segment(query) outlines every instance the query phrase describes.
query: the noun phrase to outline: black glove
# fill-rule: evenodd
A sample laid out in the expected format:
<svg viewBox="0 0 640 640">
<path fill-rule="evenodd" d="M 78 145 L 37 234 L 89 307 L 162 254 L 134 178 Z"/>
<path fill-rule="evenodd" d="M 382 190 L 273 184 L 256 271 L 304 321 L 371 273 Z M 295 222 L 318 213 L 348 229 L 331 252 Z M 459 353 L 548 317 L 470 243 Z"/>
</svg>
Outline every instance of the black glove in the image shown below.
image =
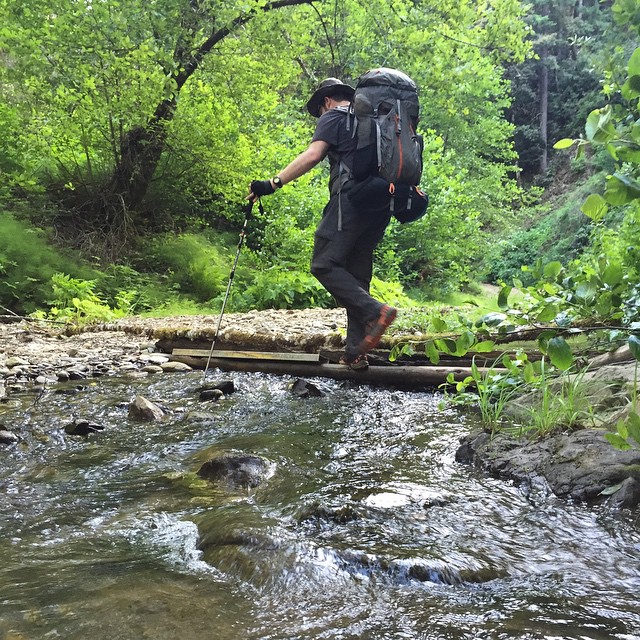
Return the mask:
<svg viewBox="0 0 640 640">
<path fill-rule="evenodd" d="M 275 192 L 275 188 L 273 187 L 270 180 L 255 180 L 250 183 L 250 187 L 251 191 L 254 195 L 259 197 L 272 194 Z"/>
</svg>

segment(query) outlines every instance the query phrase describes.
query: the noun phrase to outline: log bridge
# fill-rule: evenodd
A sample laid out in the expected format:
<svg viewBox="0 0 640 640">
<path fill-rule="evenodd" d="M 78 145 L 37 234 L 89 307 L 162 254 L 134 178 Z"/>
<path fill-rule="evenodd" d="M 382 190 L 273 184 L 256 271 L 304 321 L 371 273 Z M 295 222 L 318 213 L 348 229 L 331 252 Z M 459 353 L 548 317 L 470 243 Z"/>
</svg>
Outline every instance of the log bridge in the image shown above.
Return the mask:
<svg viewBox="0 0 640 640">
<path fill-rule="evenodd" d="M 344 365 L 337 364 L 338 355 L 330 352 L 314 354 L 297 352 L 274 352 L 235 350 L 215 350 L 211 353 L 210 368 L 218 368 L 224 371 L 262 372 L 278 375 L 289 375 L 299 377 L 322 377 L 341 380 L 352 380 L 369 384 L 381 384 L 404 388 L 437 387 L 446 382 L 451 373 L 457 382 L 472 374 L 470 366 L 438 366 L 427 364 L 390 363 L 387 356 L 383 357 L 376 352 L 371 356 L 369 369 L 355 371 Z M 206 349 L 184 348 L 172 348 L 172 360 L 183 362 L 195 368 L 204 369 L 211 352 Z"/>
</svg>

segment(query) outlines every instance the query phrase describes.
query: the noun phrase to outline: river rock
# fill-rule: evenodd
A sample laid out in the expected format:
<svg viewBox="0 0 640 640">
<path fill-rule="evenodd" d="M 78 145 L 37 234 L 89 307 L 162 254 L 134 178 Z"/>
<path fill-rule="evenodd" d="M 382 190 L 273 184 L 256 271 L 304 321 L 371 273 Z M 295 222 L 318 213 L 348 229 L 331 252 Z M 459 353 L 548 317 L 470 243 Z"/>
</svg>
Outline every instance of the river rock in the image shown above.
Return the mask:
<svg viewBox="0 0 640 640">
<path fill-rule="evenodd" d="M 640 482 L 640 449 L 621 451 L 613 447 L 604 437 L 605 430 L 584 429 L 570 433 L 552 436 L 538 441 L 523 441 L 502 433 L 493 436 L 485 432 L 472 434 L 463 438 L 456 454 L 456 461 L 474 464 L 497 477 L 510 479 L 532 487 L 541 480 L 546 483 L 552 492 L 558 496 L 588 502 L 605 501 L 607 491 L 629 479 Z M 640 495 L 630 491 L 624 501 L 624 506 L 632 507 L 638 504 Z"/>
<path fill-rule="evenodd" d="M 264 482 L 271 474 L 273 470 L 273 463 L 257 455 L 233 453 L 226 453 L 215 457 L 204 463 L 198 471 L 198 475 L 210 481 L 221 482 L 235 488 L 255 488 Z"/>
<path fill-rule="evenodd" d="M 221 380 L 205 384 L 196 389 L 201 395 L 201 399 L 206 399 L 202 397 L 202 393 L 213 391 L 217 391 L 224 395 L 230 395 L 236 391 L 234 381 L 232 380 Z"/>
<path fill-rule="evenodd" d="M 290 386 L 290 390 L 297 396 L 301 398 L 312 397 L 321 397 L 325 395 L 317 386 L 303 379 L 296 379 Z"/>
<path fill-rule="evenodd" d="M 138 395 L 130 405 L 128 414 L 130 418 L 142 421 L 160 421 L 165 415 L 161 408 L 141 395 Z"/>
<path fill-rule="evenodd" d="M 84 436 L 104 430 L 104 425 L 100 425 L 92 422 L 86 419 L 76 419 L 65 427 L 65 432 L 70 435 L 77 435 Z"/>
<path fill-rule="evenodd" d="M 160 365 L 164 372 L 181 372 L 192 371 L 192 367 L 184 363 L 176 361 L 168 361 Z"/>
<path fill-rule="evenodd" d="M 148 365 L 143 366 L 142 371 L 147 373 L 150 374 L 155 374 L 162 373 L 163 371 L 162 367 L 156 364 L 148 364 Z"/>
<path fill-rule="evenodd" d="M 25 359 L 20 357 L 10 357 L 5 361 L 5 365 L 8 369 L 12 369 L 15 367 L 25 365 L 29 366 L 29 362 Z"/>
<path fill-rule="evenodd" d="M 3 428 L 0 428 L 0 444 L 15 444 L 19 439 L 17 435 Z"/>
<path fill-rule="evenodd" d="M 200 393 L 198 398 L 202 401 L 217 401 L 224 397 L 224 393 L 220 389 L 214 388 L 212 389 L 203 389 Z"/>
<path fill-rule="evenodd" d="M 230 379 L 226 380 L 220 380 L 206 386 L 206 388 L 211 389 L 216 389 L 220 391 L 225 395 L 230 395 L 236 391 L 234 381 Z"/>
</svg>

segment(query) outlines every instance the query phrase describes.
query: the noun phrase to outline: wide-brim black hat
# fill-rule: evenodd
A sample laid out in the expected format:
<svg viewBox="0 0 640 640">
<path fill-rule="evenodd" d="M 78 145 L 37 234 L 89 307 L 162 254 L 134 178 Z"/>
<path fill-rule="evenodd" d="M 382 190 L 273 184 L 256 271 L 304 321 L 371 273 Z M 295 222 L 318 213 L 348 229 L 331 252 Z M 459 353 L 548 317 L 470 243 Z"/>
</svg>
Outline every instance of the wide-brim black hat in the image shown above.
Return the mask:
<svg viewBox="0 0 640 640">
<path fill-rule="evenodd" d="M 319 87 L 313 94 L 307 103 L 306 107 L 310 114 L 315 117 L 320 117 L 319 111 L 325 97 L 333 95 L 337 93 L 344 93 L 353 96 L 355 89 L 349 85 L 342 83 L 339 79 L 331 77 L 322 81 Z"/>
</svg>

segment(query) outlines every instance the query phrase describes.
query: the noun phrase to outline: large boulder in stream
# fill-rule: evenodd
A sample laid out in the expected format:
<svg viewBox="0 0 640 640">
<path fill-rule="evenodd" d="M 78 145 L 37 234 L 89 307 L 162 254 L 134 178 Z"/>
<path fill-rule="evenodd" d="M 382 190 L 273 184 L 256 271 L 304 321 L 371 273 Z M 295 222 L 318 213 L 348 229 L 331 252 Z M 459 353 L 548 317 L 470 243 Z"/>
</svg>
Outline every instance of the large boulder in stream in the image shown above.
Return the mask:
<svg viewBox="0 0 640 640">
<path fill-rule="evenodd" d="M 556 495 L 586 502 L 604 501 L 610 493 L 618 493 L 624 487 L 624 491 L 611 500 L 617 507 L 633 507 L 640 503 L 640 449 L 621 451 L 613 447 L 604 437 L 605 430 L 593 429 L 583 429 L 570 433 L 564 433 L 536 441 L 524 441 L 505 434 L 492 435 L 485 432 L 472 434 L 462 439 L 461 445 L 456 454 L 456 461 L 472 463 L 497 477 L 511 479 L 526 486 L 539 486 L 542 482 Z"/>
<path fill-rule="evenodd" d="M 233 488 L 256 488 L 272 475 L 274 467 L 273 463 L 257 455 L 240 453 L 225 453 L 216 456 L 204 463 L 197 472 L 199 476 L 213 482 L 222 483 Z"/>
<path fill-rule="evenodd" d="M 633 359 L 627 346 L 593 360 L 587 370 L 572 377 L 575 383 L 576 400 L 580 402 L 579 411 L 589 419 L 589 427 L 559 433 L 560 427 L 551 435 L 532 440 L 524 436 L 519 438 L 504 432 L 493 433 L 477 432 L 464 437 L 456 455 L 458 462 L 471 463 L 499 478 L 510 479 L 524 486 L 545 488 L 560 497 L 593 503 L 606 501 L 613 508 L 632 508 L 640 505 L 640 450 L 636 447 L 626 451 L 619 450 L 606 440 L 605 433 L 616 430 L 617 421 L 627 419 L 636 396 L 637 363 Z M 525 428 L 533 413 L 540 410 L 537 393 L 533 392 L 514 398 L 504 412 Z M 562 399 L 561 381 L 553 382 L 550 391 Z"/>
</svg>

